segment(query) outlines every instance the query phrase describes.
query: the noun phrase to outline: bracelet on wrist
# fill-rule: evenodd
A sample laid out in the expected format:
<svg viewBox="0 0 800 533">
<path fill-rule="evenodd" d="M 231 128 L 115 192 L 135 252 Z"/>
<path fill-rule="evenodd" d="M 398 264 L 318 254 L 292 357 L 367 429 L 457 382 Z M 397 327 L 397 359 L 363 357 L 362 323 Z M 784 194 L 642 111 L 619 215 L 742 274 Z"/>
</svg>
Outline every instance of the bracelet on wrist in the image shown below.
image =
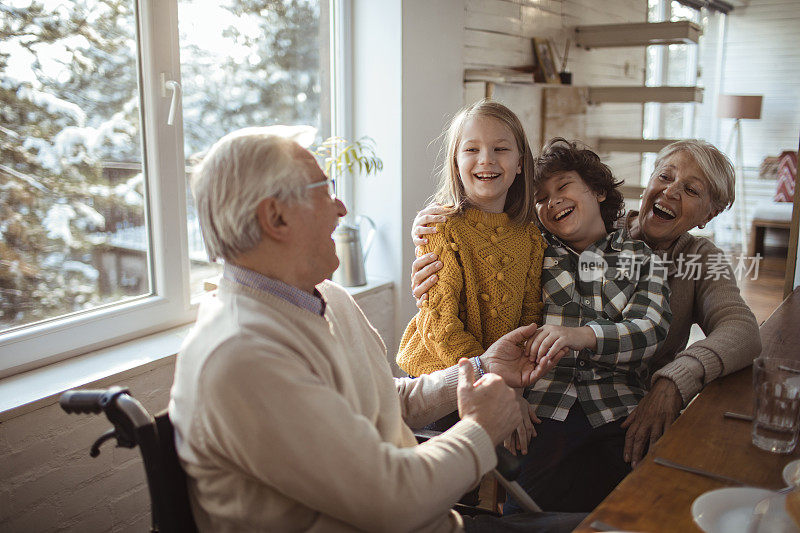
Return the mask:
<svg viewBox="0 0 800 533">
<path fill-rule="evenodd" d="M 475 356 L 477 357 L 474 357 L 475 365 L 477 369 L 478 373 L 478 378 L 484 377 L 485 373 L 482 364 L 482 363 L 479 356 Z"/>
</svg>

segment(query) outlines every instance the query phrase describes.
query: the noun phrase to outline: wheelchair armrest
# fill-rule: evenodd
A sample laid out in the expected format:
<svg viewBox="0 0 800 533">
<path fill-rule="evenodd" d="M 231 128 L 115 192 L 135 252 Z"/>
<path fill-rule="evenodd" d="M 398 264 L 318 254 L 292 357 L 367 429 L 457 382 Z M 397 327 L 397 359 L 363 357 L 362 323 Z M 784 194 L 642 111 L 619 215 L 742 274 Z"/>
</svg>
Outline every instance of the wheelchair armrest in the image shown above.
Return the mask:
<svg viewBox="0 0 800 533">
<path fill-rule="evenodd" d="M 440 431 L 424 429 L 416 429 L 412 431 L 418 443 L 422 443 L 428 440 L 433 437 L 440 435 L 442 432 Z"/>
<path fill-rule="evenodd" d="M 497 456 L 498 463 L 495 470 L 507 480 L 512 481 L 521 473 L 522 463 L 520 456 L 515 456 L 503 446 L 499 444 L 495 449 Z M 422 443 L 436 436 L 442 434 L 442 432 L 433 430 L 421 429 L 412 430 L 418 443 Z"/>
</svg>

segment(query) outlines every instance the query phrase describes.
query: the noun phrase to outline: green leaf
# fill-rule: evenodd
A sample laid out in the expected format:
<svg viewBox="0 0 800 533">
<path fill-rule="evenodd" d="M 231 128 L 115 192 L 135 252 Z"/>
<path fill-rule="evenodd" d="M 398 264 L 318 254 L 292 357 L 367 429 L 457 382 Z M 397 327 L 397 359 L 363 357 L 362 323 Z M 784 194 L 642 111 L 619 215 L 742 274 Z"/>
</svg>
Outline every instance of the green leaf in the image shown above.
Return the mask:
<svg viewBox="0 0 800 533">
<path fill-rule="evenodd" d="M 330 176 L 330 170 L 335 166 L 337 175 L 346 171 L 367 175 L 375 174 L 383 168 L 383 161 L 375 154 L 376 144 L 373 138 L 366 136 L 352 142 L 340 137 L 332 136 L 322 142 L 317 149 L 317 153 L 326 155 L 326 171 Z"/>
</svg>

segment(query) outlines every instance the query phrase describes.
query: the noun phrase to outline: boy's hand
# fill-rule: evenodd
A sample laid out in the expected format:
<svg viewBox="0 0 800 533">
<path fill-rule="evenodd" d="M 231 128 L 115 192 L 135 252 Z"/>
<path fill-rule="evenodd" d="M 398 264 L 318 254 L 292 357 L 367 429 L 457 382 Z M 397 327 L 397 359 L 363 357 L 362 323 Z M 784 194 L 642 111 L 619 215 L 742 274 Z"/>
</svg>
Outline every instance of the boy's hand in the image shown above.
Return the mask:
<svg viewBox="0 0 800 533">
<path fill-rule="evenodd" d="M 577 327 L 570 327 L 551 325 L 544 325 L 538 329 L 530 346 L 530 358 L 538 363 L 545 358 L 553 359 L 557 361 L 571 349 L 578 351 L 585 349 L 597 350 L 597 341 L 595 333 L 589 326 Z"/>
<path fill-rule="evenodd" d="M 411 283 L 412 293 L 415 299 L 418 308 L 422 308 L 422 302 L 427 299 L 427 293 L 438 281 L 438 275 L 435 273 L 442 268 L 443 264 L 434 253 L 428 253 L 416 259 L 412 264 L 412 272 Z"/>
<path fill-rule="evenodd" d="M 518 388 L 530 386 L 547 373 L 551 371 L 557 360 L 547 358 L 537 362 L 534 357 L 529 357 L 528 344 L 530 338 L 536 334 L 537 328 L 535 323 L 515 329 L 504 335 L 494 342 L 480 358 L 484 369 L 486 373 L 495 373 L 501 376 L 509 386 Z"/>
<path fill-rule="evenodd" d="M 411 283 L 412 292 L 418 308 L 422 308 L 422 302 L 427 299 L 427 291 L 439 281 L 436 272 L 442 268 L 443 264 L 433 252 L 418 257 L 412 264 Z M 421 252 L 421 246 L 429 242 L 425 235 L 437 232 L 435 223 L 446 222 L 447 217 L 442 215 L 448 210 L 436 204 L 431 204 L 417 214 L 412 225 L 412 240 L 416 247 L 416 254 Z"/>
<path fill-rule="evenodd" d="M 448 210 L 437 204 L 431 204 L 418 213 L 413 222 L 411 235 L 414 245 L 418 247 L 427 243 L 428 241 L 425 235 L 433 233 L 437 231 L 433 224 L 445 222 L 448 218 L 444 214 Z"/>
<path fill-rule="evenodd" d="M 512 454 L 516 455 L 518 449 L 522 455 L 526 455 L 528 450 L 528 445 L 532 437 L 538 435 L 533 424 L 542 422 L 535 414 L 535 408 L 524 398 L 518 394 L 518 401 L 522 417 L 522 421 L 515 431 L 505 439 L 504 445 Z M 522 393 L 521 388 L 518 393 Z"/>
</svg>

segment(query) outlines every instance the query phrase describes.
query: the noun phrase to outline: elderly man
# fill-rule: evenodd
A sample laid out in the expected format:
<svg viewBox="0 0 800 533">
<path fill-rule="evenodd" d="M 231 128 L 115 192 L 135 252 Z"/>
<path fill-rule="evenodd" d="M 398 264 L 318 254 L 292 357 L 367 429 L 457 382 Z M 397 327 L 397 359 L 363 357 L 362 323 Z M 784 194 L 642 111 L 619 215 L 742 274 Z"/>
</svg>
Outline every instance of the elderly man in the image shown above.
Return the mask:
<svg viewBox="0 0 800 533">
<path fill-rule="evenodd" d="M 448 510 L 453 503 L 497 463 L 494 448 L 515 428 L 522 415 L 510 387 L 531 383 L 550 368 L 549 363 L 536 368 L 523 355 L 523 344 L 536 327 L 520 328 L 500 339 L 481 357 L 418 379 L 392 379 L 383 342 L 346 291 L 326 280 L 339 265 L 331 233 L 346 210 L 311 154 L 292 141 L 270 134 L 270 128 L 248 129 L 228 135 L 213 146 L 193 179 L 193 189 L 208 255 L 225 259 L 225 271 L 216 295 L 200 307 L 196 324 L 179 354 L 170 406 L 180 458 L 189 478 L 190 495 L 199 527 L 204 531 L 457 531 L 488 527 Z M 409 427 L 420 427 L 452 411 L 457 406 L 462 418 L 451 430 L 418 446 Z M 553 530 L 570 530 L 576 523 L 576 516 L 517 517 L 511 528 L 543 525 Z M 495 532 L 503 521 L 487 525 Z"/>
</svg>

